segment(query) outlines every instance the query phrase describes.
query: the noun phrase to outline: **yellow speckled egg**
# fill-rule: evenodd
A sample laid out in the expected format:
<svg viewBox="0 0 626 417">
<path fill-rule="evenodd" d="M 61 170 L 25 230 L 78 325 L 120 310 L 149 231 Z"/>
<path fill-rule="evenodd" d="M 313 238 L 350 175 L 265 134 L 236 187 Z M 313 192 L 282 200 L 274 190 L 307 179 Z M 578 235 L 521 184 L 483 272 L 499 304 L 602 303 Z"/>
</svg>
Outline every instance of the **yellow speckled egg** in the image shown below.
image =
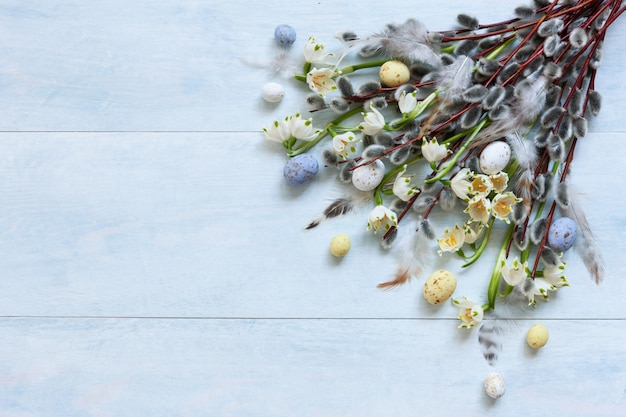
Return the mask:
<svg viewBox="0 0 626 417">
<path fill-rule="evenodd" d="M 456 277 L 449 271 L 443 269 L 434 272 L 425 282 L 423 290 L 423 294 L 426 300 L 431 304 L 435 305 L 440 304 L 449 299 L 455 290 L 457 284 Z"/>
<path fill-rule="evenodd" d="M 543 347 L 547 342 L 549 338 L 549 333 L 547 329 L 544 325 L 539 324 L 535 324 L 529 328 L 526 339 L 529 346 L 536 349 Z"/>
<path fill-rule="evenodd" d="M 410 71 L 407 65 L 400 61 L 396 60 L 386 61 L 380 68 L 379 74 L 381 81 L 385 86 L 390 87 L 397 87 L 406 83 L 410 80 Z"/>
<path fill-rule="evenodd" d="M 340 233 L 333 237 L 330 244 L 330 251 L 333 256 L 338 257 L 342 257 L 346 255 L 349 251 L 351 247 L 351 242 L 350 238 L 346 235 Z"/>
</svg>

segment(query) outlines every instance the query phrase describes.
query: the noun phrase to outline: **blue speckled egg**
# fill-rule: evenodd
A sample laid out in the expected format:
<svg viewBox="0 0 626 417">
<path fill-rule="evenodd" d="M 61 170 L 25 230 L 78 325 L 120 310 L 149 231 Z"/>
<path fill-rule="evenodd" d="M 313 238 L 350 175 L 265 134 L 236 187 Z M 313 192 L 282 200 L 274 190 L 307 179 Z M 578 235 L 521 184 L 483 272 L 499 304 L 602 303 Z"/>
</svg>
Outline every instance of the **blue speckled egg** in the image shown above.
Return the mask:
<svg viewBox="0 0 626 417">
<path fill-rule="evenodd" d="M 301 185 L 309 181 L 317 174 L 319 167 L 318 161 L 312 155 L 306 154 L 301 154 L 289 159 L 284 168 L 284 176 L 287 182 L 292 185 Z"/>
<path fill-rule="evenodd" d="M 274 33 L 274 37 L 277 43 L 281 46 L 291 46 L 295 42 L 296 38 L 296 34 L 295 30 L 292 26 L 284 24 L 279 24 L 275 29 Z"/>
<path fill-rule="evenodd" d="M 553 222 L 550 227 L 547 240 L 548 246 L 557 251 L 564 252 L 571 248 L 574 244 L 577 233 L 577 227 L 575 222 L 571 219 L 567 217 L 561 217 Z"/>
</svg>

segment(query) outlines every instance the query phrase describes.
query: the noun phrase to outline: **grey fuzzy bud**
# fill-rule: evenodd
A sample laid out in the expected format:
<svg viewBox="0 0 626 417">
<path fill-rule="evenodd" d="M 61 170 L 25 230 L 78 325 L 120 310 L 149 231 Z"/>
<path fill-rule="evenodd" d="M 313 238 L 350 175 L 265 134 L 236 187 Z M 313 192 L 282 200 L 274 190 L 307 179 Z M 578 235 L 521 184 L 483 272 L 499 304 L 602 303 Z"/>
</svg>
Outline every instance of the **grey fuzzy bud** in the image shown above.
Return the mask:
<svg viewBox="0 0 626 417">
<path fill-rule="evenodd" d="M 529 229 L 529 236 L 531 241 L 535 244 L 539 244 L 542 240 L 546 232 L 547 228 L 547 218 L 542 218 L 534 221 L 531 225 Z"/>
<path fill-rule="evenodd" d="M 489 59 L 482 57 L 478 61 L 476 65 L 476 71 L 480 74 L 487 76 L 490 76 L 496 72 L 500 68 L 500 64 L 497 60 Z"/>
<path fill-rule="evenodd" d="M 398 233 L 398 227 L 394 227 L 391 229 L 386 233 L 385 234 L 381 240 L 381 245 L 385 250 L 391 249 L 392 245 L 396 238 Z"/>
<path fill-rule="evenodd" d="M 540 129 L 535 135 L 533 138 L 533 142 L 537 148 L 545 148 L 547 145 L 548 139 L 551 134 L 552 134 L 552 130 L 549 128 L 543 128 L 545 129 Z"/>
<path fill-rule="evenodd" d="M 463 27 L 468 29 L 473 30 L 477 29 L 479 27 L 479 23 L 478 19 L 474 17 L 467 14 L 458 14 L 457 17 L 457 22 Z"/>
<path fill-rule="evenodd" d="M 525 221 L 528 215 L 528 208 L 523 204 L 514 204 L 512 207 L 511 217 L 515 224 L 519 225 Z"/>
<path fill-rule="evenodd" d="M 589 66 L 593 69 L 597 69 L 601 66 L 603 55 L 603 42 L 599 42 L 598 46 L 594 52 L 592 57 L 589 63 Z"/>
<path fill-rule="evenodd" d="M 355 94 L 352 82 L 346 77 L 339 77 L 336 81 L 337 86 L 342 96 L 346 98 L 350 98 L 355 96 Z"/>
<path fill-rule="evenodd" d="M 376 143 L 375 141 L 375 137 L 370 135 L 363 135 L 362 144 L 364 148 L 374 144 Z"/>
<path fill-rule="evenodd" d="M 382 146 L 387 149 L 391 148 L 395 145 L 393 139 L 389 134 L 381 132 L 381 133 L 376 134 L 373 138 L 373 142 L 377 144 Z"/>
<path fill-rule="evenodd" d="M 424 219 L 424 218 L 420 216 L 416 230 L 416 232 L 422 232 L 426 238 L 430 240 L 434 240 L 436 238 L 436 234 L 433 228 L 429 219 Z"/>
<path fill-rule="evenodd" d="M 461 117 L 459 121 L 461 128 L 465 130 L 473 127 L 477 125 L 480 120 L 482 116 L 482 110 L 480 106 L 473 106 L 468 109 Z"/>
<path fill-rule="evenodd" d="M 548 6 L 551 2 L 551 0 L 533 0 L 533 2 L 538 9 Z"/>
<path fill-rule="evenodd" d="M 557 133 L 560 138 L 565 142 L 567 142 L 572 136 L 572 118 L 568 116 L 565 116 L 561 121 L 559 124 Z"/>
<path fill-rule="evenodd" d="M 401 165 L 406 162 L 406 161 L 410 155 L 410 150 L 408 146 L 403 146 L 389 154 L 389 160 L 392 164 L 397 165 Z"/>
<path fill-rule="evenodd" d="M 611 8 L 607 8 L 599 15 L 593 23 L 593 27 L 597 30 L 601 29 L 605 24 L 611 12 Z"/>
<path fill-rule="evenodd" d="M 569 42 L 572 47 L 577 49 L 582 47 L 586 44 L 588 40 L 588 36 L 585 30 L 580 27 L 575 27 L 570 33 L 569 38 Z"/>
<path fill-rule="evenodd" d="M 339 172 L 339 180 L 343 183 L 350 183 L 352 179 L 352 171 L 351 169 L 356 166 L 356 163 L 352 160 L 350 160 L 342 164 L 341 168 Z"/>
<path fill-rule="evenodd" d="M 565 146 L 563 140 L 557 135 L 552 134 L 548 139 L 547 147 L 548 155 L 552 161 L 556 161 L 563 162 L 565 155 Z"/>
<path fill-rule="evenodd" d="M 574 120 L 573 121 L 572 125 L 573 135 L 578 138 L 583 138 L 581 137 L 587 136 L 586 135 L 588 131 L 588 122 L 586 118 L 582 117 L 581 117 Z"/>
<path fill-rule="evenodd" d="M 412 210 L 420 214 L 424 214 L 435 202 L 435 198 L 432 196 L 424 194 L 420 194 L 416 199 L 412 207 Z"/>
<path fill-rule="evenodd" d="M 346 112 L 349 108 L 350 104 L 347 100 L 342 97 L 334 97 L 329 101 L 329 106 L 334 112 L 338 113 L 342 113 Z"/>
<path fill-rule="evenodd" d="M 526 45 L 518 50 L 515 54 L 513 59 L 514 59 L 519 62 L 523 62 L 528 60 L 535 51 L 535 47 L 532 45 Z"/>
<path fill-rule="evenodd" d="M 558 65 L 552 62 L 549 62 L 544 66 L 543 75 L 547 78 L 551 80 L 558 78 L 562 76 L 562 68 Z M 561 88 L 557 85 L 552 86 L 557 87 Z"/>
<path fill-rule="evenodd" d="M 487 94 L 484 98 L 481 104 L 484 110 L 491 110 L 501 104 L 505 98 L 506 92 L 505 88 L 499 85 L 495 85 L 490 88 Z"/>
<path fill-rule="evenodd" d="M 548 89 L 546 93 L 546 97 L 545 106 L 549 108 L 555 106 L 559 103 L 561 95 L 561 87 L 558 85 L 554 85 Z"/>
<path fill-rule="evenodd" d="M 532 185 L 531 191 L 531 195 L 533 199 L 540 201 L 544 201 L 546 193 L 545 182 L 545 175 L 538 175 Z"/>
<path fill-rule="evenodd" d="M 595 90 L 591 90 L 588 94 L 588 107 L 589 111 L 593 116 L 597 116 L 599 113 L 601 109 L 602 101 L 602 97 L 600 93 Z"/>
<path fill-rule="evenodd" d="M 338 162 L 337 154 L 332 149 L 326 148 L 322 151 L 322 157 L 325 166 L 336 166 Z"/>
<path fill-rule="evenodd" d="M 369 111 L 371 107 L 373 107 L 378 110 L 382 110 L 386 108 L 388 105 L 387 101 L 385 97 L 377 96 L 363 102 L 363 106 L 365 111 Z"/>
<path fill-rule="evenodd" d="M 561 116 L 565 111 L 564 107 L 558 106 L 553 106 L 544 111 L 542 115 L 540 121 L 541 125 L 545 128 L 549 128 L 553 126 L 557 122 Z"/>
<path fill-rule="evenodd" d="M 561 262 L 559 257 L 555 251 L 549 247 L 544 247 L 541 255 L 541 259 L 545 264 L 554 266 L 558 266 Z"/>
<path fill-rule="evenodd" d="M 559 206 L 563 209 L 567 208 L 569 204 L 569 195 L 567 183 L 561 182 L 556 186 L 555 200 Z"/>
<path fill-rule="evenodd" d="M 502 83 L 507 80 L 513 76 L 518 72 L 520 68 L 520 64 L 517 62 L 512 61 L 505 66 L 498 75 L 497 79 L 499 83 Z"/>
<path fill-rule="evenodd" d="M 526 19 L 530 18 L 535 15 L 535 11 L 533 8 L 526 6 L 519 6 L 514 9 L 514 13 L 518 18 L 522 19 Z"/>
<path fill-rule="evenodd" d="M 508 105 L 502 104 L 489 111 L 488 115 L 490 119 L 494 121 L 506 119 L 510 114 L 510 108 Z"/>
<path fill-rule="evenodd" d="M 537 31 L 538 36 L 546 37 L 551 35 L 558 34 L 564 27 L 564 21 L 558 18 L 554 18 L 545 21 L 541 23 Z"/>
<path fill-rule="evenodd" d="M 466 39 L 458 42 L 455 47 L 454 52 L 458 56 L 467 56 L 471 55 L 472 50 L 474 50 L 478 45 L 478 41 L 473 39 Z"/>
<path fill-rule="evenodd" d="M 406 202 L 398 198 L 397 198 L 393 200 L 389 206 L 389 209 L 395 212 L 396 213 L 400 213 L 404 211 L 407 207 L 408 206 L 408 202 Z"/>
<path fill-rule="evenodd" d="M 493 36 L 485 38 L 484 38 L 480 40 L 478 45 L 478 49 L 482 50 L 486 50 L 490 48 L 494 47 L 500 43 L 502 38 L 501 36 Z"/>
<path fill-rule="evenodd" d="M 444 186 L 441 190 L 439 200 L 440 208 L 444 211 L 448 212 L 453 210 L 456 205 L 457 198 L 449 186 Z"/>
<path fill-rule="evenodd" d="M 358 87 L 356 94 L 357 96 L 362 97 L 371 95 L 375 94 L 379 92 L 381 88 L 381 83 L 378 81 L 370 81 L 362 84 Z"/>
<path fill-rule="evenodd" d="M 546 57 L 551 57 L 555 55 L 560 48 L 561 44 L 560 37 L 556 34 L 549 36 L 545 38 L 543 45 L 543 52 Z"/>
<path fill-rule="evenodd" d="M 520 227 L 515 231 L 514 236 L 514 242 L 519 251 L 523 251 L 527 248 L 529 243 L 529 239 L 525 237 L 525 229 L 524 229 Z"/>
<path fill-rule="evenodd" d="M 470 169 L 472 172 L 477 173 L 481 173 L 482 171 L 480 168 L 479 160 L 478 156 L 472 155 L 464 162 L 463 166 L 466 168 Z"/>
<path fill-rule="evenodd" d="M 477 84 L 468 88 L 462 93 L 462 97 L 465 102 L 470 103 L 478 103 L 482 101 L 488 93 L 488 88 L 481 84 Z"/>
<path fill-rule="evenodd" d="M 432 66 L 425 63 L 419 62 L 415 62 L 409 67 L 410 71 L 411 77 L 415 79 L 420 79 L 433 71 L 433 67 Z"/>
<path fill-rule="evenodd" d="M 306 96 L 305 100 L 309 108 L 314 111 L 319 110 L 326 108 L 326 104 L 323 98 L 318 94 L 313 93 Z"/>
<path fill-rule="evenodd" d="M 539 56 L 534 57 L 531 62 L 527 64 L 522 73 L 523 77 L 529 77 L 539 71 L 544 67 L 544 62 L 545 60 L 543 56 L 539 55 Z"/>
<path fill-rule="evenodd" d="M 363 160 L 367 161 L 376 158 L 378 158 L 384 155 L 385 151 L 386 150 L 384 146 L 375 144 L 369 146 L 364 149 L 361 156 Z"/>
<path fill-rule="evenodd" d="M 428 41 L 432 44 L 438 44 L 442 42 L 444 35 L 441 33 L 434 31 L 429 31 L 431 32 L 427 32 L 426 37 Z"/>
<path fill-rule="evenodd" d="M 410 84 L 403 84 L 396 89 L 393 94 L 393 99 L 397 101 L 401 99 L 403 94 L 404 94 L 408 95 L 418 91 L 418 90 L 414 85 Z"/>
</svg>

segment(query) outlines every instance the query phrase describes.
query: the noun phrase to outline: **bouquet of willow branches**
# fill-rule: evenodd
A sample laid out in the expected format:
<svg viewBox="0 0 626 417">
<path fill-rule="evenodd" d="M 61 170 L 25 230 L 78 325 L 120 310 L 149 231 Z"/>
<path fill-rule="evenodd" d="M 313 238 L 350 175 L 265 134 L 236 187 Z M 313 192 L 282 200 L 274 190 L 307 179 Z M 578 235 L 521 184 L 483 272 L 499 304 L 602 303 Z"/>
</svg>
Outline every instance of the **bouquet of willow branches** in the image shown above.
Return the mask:
<svg viewBox="0 0 626 417">
<path fill-rule="evenodd" d="M 348 31 L 336 35 L 343 45 L 336 54 L 327 53 L 324 44 L 311 37 L 305 46 L 303 71 L 295 77 L 311 88 L 306 100 L 312 111 L 310 119 L 295 113 L 264 128 L 266 138 L 282 144 L 290 160 L 309 154 L 319 144 L 324 166 L 337 169 L 339 181 L 348 185 L 346 194 L 332 202 L 307 228 L 314 228 L 323 220 L 346 214 L 362 204 L 371 204 L 367 228 L 382 235 L 382 246 L 400 254 L 396 273 L 380 288 L 393 288 L 424 272 L 430 253 L 455 254 L 464 259 L 464 268 L 474 263 L 487 247 L 496 226 L 505 229 L 488 287 L 486 301 L 480 304 L 464 297 L 451 300 L 460 308 L 460 327 L 470 328 L 480 324 L 486 311 L 494 311 L 497 301 L 520 300 L 526 305 L 535 305 L 538 300 L 547 300 L 551 292 L 567 285 L 563 253 L 573 246 L 574 239 L 590 275 L 598 283 L 602 280 L 603 263 L 589 225 L 568 184 L 568 172 L 578 141 L 588 132 L 588 119 L 600 112 L 601 96 L 593 84 L 601 63 L 605 32 L 624 11 L 621 0 L 535 0 L 532 6 L 516 8 L 512 19 L 487 25 L 464 13 L 457 17 L 458 28 L 446 31 L 430 31 L 416 19 L 386 26 L 381 32 L 364 37 Z M 443 233 L 437 233 L 430 217 L 435 210 L 445 211 Z M 355 77 L 364 68 L 380 68 L 375 80 Z M 357 63 L 344 66 L 341 62 L 356 55 Z"/>
</svg>

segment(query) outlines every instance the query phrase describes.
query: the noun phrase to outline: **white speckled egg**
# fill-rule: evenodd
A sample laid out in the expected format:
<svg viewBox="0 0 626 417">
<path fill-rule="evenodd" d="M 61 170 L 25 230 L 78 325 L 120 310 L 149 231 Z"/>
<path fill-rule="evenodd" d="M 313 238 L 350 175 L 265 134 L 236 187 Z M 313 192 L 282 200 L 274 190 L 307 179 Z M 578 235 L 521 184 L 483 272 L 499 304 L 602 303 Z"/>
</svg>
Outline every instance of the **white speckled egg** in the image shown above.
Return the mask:
<svg viewBox="0 0 626 417">
<path fill-rule="evenodd" d="M 274 82 L 269 82 L 264 84 L 261 91 L 263 98 L 268 102 L 275 103 L 281 101 L 285 94 L 284 89 L 281 84 Z"/>
<path fill-rule="evenodd" d="M 455 290 L 457 285 L 456 277 L 449 271 L 441 269 L 442 270 L 435 271 L 425 282 L 423 289 L 423 294 L 426 300 L 431 304 L 436 305 L 440 304 L 449 299 Z"/>
<path fill-rule="evenodd" d="M 480 155 L 479 162 L 479 167 L 484 174 L 489 175 L 495 174 L 503 170 L 509 163 L 511 155 L 511 148 L 505 141 L 497 141 L 491 143 L 484 148 Z"/>
<path fill-rule="evenodd" d="M 570 249 L 574 245 L 577 233 L 577 227 L 575 221 L 567 217 L 561 217 L 553 222 L 550 227 L 548 234 L 547 241 L 549 247 L 560 252 L 564 252 Z"/>
<path fill-rule="evenodd" d="M 374 189 L 382 182 L 385 172 L 385 167 L 383 161 L 377 160 L 373 162 L 359 167 L 352 171 L 352 183 L 358 190 L 365 191 L 369 191 Z"/>
<path fill-rule="evenodd" d="M 498 373 L 494 373 L 487 374 L 487 376 L 484 382 L 484 388 L 487 395 L 492 398 L 495 399 L 499 398 L 503 396 L 505 392 L 505 382 L 502 376 Z"/>
</svg>

